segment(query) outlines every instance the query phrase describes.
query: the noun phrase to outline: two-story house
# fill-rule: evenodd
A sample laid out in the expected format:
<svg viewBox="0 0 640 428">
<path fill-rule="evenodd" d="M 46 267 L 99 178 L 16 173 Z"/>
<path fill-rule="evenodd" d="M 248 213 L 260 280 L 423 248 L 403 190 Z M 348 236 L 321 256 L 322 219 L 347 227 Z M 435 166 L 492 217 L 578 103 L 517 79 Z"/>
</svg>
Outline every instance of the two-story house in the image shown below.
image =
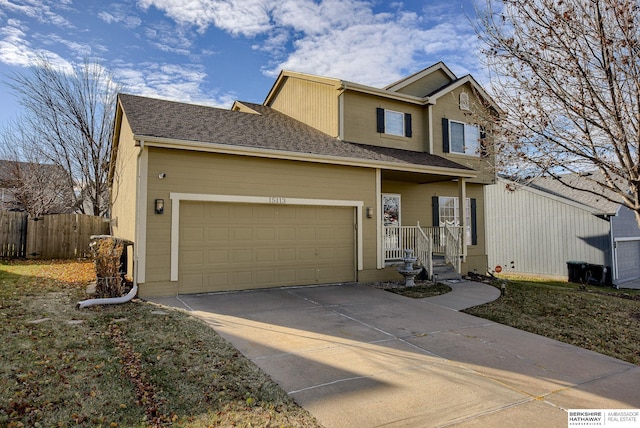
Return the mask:
<svg viewBox="0 0 640 428">
<path fill-rule="evenodd" d="M 445 256 L 460 272 L 487 270 L 487 256 L 484 232 L 484 185 L 494 182 L 491 125 L 500 111 L 471 75 L 459 79 L 442 62 L 381 89 L 342 80 L 283 70 L 262 105 L 238 101 L 228 110 L 122 94 L 118 100 L 111 175 L 113 194 L 112 225 L 114 234 L 134 241 L 135 279 L 142 297 L 310 284 L 382 281 L 401 278 L 393 265 L 403 257 L 403 249 L 412 248 L 424 266 L 430 266 L 432 254 Z"/>
</svg>

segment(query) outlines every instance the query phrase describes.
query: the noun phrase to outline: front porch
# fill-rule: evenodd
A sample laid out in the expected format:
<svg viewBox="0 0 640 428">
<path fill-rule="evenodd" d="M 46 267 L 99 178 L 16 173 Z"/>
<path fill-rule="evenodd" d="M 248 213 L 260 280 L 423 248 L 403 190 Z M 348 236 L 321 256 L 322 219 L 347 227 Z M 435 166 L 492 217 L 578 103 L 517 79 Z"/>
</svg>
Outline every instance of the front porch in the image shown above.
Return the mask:
<svg viewBox="0 0 640 428">
<path fill-rule="evenodd" d="M 404 249 L 411 249 L 418 260 L 415 265 L 424 267 L 430 279 L 433 279 L 434 265 L 434 257 L 443 257 L 445 263 L 451 265 L 457 273 L 461 274 L 461 263 L 464 256 L 462 241 L 463 228 L 455 226 L 435 227 L 421 227 L 419 221 L 416 226 L 383 226 L 383 248 L 385 265 L 392 265 L 400 263 L 405 256 Z"/>
</svg>

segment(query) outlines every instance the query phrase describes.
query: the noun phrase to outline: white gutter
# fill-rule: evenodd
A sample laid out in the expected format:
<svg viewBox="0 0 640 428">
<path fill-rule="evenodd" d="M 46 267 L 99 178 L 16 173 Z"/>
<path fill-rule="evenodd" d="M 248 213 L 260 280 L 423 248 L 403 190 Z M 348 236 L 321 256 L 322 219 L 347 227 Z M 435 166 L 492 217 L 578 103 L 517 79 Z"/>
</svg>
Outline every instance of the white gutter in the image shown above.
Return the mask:
<svg viewBox="0 0 640 428">
<path fill-rule="evenodd" d="M 143 140 L 147 147 L 167 148 L 225 154 L 251 156 L 275 159 L 305 161 L 335 165 L 340 165 L 370 168 L 378 168 L 396 171 L 413 172 L 425 174 L 434 174 L 455 177 L 475 178 L 479 174 L 474 170 L 460 169 L 436 166 L 428 166 L 413 164 L 400 164 L 391 162 L 368 159 L 339 157 L 330 155 L 322 155 L 307 153 L 224 144 L 185 140 L 179 140 L 170 138 L 139 135 L 134 135 L 134 139 Z"/>
</svg>

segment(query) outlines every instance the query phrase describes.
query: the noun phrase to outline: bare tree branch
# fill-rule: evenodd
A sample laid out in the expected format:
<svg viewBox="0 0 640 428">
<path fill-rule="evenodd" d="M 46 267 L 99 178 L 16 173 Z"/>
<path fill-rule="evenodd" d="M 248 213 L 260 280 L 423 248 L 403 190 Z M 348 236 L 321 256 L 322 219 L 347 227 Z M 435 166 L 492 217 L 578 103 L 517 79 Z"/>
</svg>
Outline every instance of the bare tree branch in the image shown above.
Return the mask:
<svg viewBox="0 0 640 428">
<path fill-rule="evenodd" d="M 71 70 L 59 70 L 44 58 L 39 58 L 27 73 L 16 73 L 11 76 L 9 86 L 19 98 L 20 105 L 25 109 L 25 115 L 21 118 L 19 127 L 22 131 L 22 146 L 33 144 L 32 149 L 37 151 L 39 157 L 67 171 L 66 187 L 73 194 L 75 212 L 104 216 L 109 214 L 109 199 L 107 178 L 111 153 L 111 144 L 117 94 L 121 87 L 107 70 L 98 63 L 87 61 Z"/>
<path fill-rule="evenodd" d="M 573 181 L 564 179 L 568 173 L 599 172 L 590 176 L 591 183 L 582 190 L 622 204 L 636 212 L 636 218 L 640 227 L 640 5 L 637 0 L 486 0 L 486 8 L 482 11 L 476 29 L 485 46 L 487 65 L 492 75 L 492 93 L 507 113 L 502 121 L 498 149 L 502 172 L 522 181 L 545 175 L 556 179 L 572 189 Z"/>
</svg>

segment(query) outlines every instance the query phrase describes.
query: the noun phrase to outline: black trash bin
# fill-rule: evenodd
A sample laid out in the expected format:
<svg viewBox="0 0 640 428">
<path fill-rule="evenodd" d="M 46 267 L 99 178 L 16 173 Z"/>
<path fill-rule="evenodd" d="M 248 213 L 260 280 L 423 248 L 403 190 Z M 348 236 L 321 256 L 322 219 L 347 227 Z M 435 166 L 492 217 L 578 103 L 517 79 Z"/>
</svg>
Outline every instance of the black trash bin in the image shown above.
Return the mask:
<svg viewBox="0 0 640 428">
<path fill-rule="evenodd" d="M 569 282 L 579 283 L 583 283 L 585 280 L 585 272 L 587 263 L 582 261 L 569 261 L 565 263 L 567 263 L 568 273 L 568 278 Z"/>
<path fill-rule="evenodd" d="M 611 269 L 607 266 L 595 264 L 591 264 L 587 263 L 584 269 L 584 282 L 588 284 L 597 285 L 612 285 L 611 274 Z"/>
</svg>

